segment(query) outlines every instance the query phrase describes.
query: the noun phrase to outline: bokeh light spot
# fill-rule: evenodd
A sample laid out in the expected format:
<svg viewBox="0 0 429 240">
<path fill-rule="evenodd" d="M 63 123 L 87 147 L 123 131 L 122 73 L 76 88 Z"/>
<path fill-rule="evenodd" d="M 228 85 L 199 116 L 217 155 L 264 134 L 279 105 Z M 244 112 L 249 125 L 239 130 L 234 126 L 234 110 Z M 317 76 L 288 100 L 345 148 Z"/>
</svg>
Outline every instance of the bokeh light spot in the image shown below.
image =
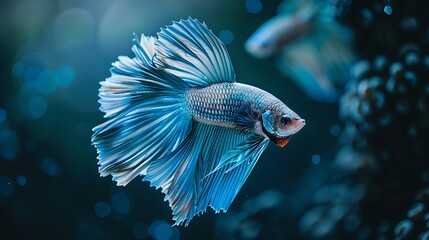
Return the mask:
<svg viewBox="0 0 429 240">
<path fill-rule="evenodd" d="M 48 105 L 45 99 L 39 96 L 33 96 L 30 100 L 28 104 L 28 110 L 32 118 L 40 118 L 47 110 Z"/>
<path fill-rule="evenodd" d="M 246 221 L 239 227 L 243 228 L 242 233 L 243 240 L 244 239 L 257 239 L 258 235 L 261 231 L 262 230 L 262 226 L 261 223 L 256 220 L 252 220 L 254 219 Z"/>
<path fill-rule="evenodd" d="M 64 49 L 68 52 L 87 46 L 92 42 L 95 32 L 95 24 L 92 15 L 87 10 L 78 8 L 72 8 L 66 10 L 59 15 L 54 22 L 52 30 L 53 38 L 60 48 Z"/>
<path fill-rule="evenodd" d="M 138 239 L 146 239 L 148 236 L 148 226 L 146 224 L 142 223 L 136 223 L 133 227 L 133 229 L 132 229 L 134 237 L 136 237 Z"/>
<path fill-rule="evenodd" d="M 335 137 L 339 135 L 341 130 L 340 126 L 336 124 L 334 124 L 330 127 L 330 131 L 331 135 Z"/>
<path fill-rule="evenodd" d="M 220 30 L 218 37 L 219 35 L 220 40 L 225 44 L 227 45 L 232 43 L 234 39 L 234 34 L 229 30 L 222 30 L 221 32 Z"/>
<path fill-rule="evenodd" d="M 259 13 L 262 9 L 262 4 L 260 0 L 246 0 L 245 7 L 246 5 L 246 10 L 250 13 L 255 14 Z"/>
<path fill-rule="evenodd" d="M 26 177 L 22 175 L 18 175 L 16 179 L 16 183 L 17 182 L 19 186 L 25 186 L 27 183 L 28 182 Z"/>
<path fill-rule="evenodd" d="M 24 81 L 27 82 L 25 83 L 30 85 L 28 86 L 34 86 L 39 75 L 41 71 L 42 70 L 38 67 L 34 66 L 30 66 L 25 70 L 24 77 Z"/>
<path fill-rule="evenodd" d="M 41 170 L 45 173 L 53 177 L 59 177 L 60 175 L 60 168 L 56 161 L 52 159 L 48 158 L 43 158 L 41 162 Z"/>
<path fill-rule="evenodd" d="M 385 6 L 384 8 L 384 12 L 389 15 L 393 14 L 392 13 L 392 9 L 391 6 Z"/>
<path fill-rule="evenodd" d="M 316 154 L 312 156 L 311 160 L 314 165 L 318 165 L 319 164 L 321 159 L 319 155 Z"/>
<path fill-rule="evenodd" d="M 57 85 L 61 87 L 65 87 L 69 85 L 74 81 L 75 77 L 75 72 L 73 68 L 67 65 L 63 65 L 65 66 L 61 66 L 57 71 L 58 79 Z"/>
<path fill-rule="evenodd" d="M 44 94 L 49 94 L 55 91 L 57 86 L 58 78 L 57 74 L 51 69 L 44 69 L 39 75 L 37 79 L 37 87 L 38 91 Z"/>
<path fill-rule="evenodd" d="M 110 214 L 111 210 L 110 205 L 107 203 L 103 201 L 97 202 L 94 208 L 95 212 L 97 216 L 102 218 L 106 217 Z"/>
<path fill-rule="evenodd" d="M 125 192 L 117 192 L 113 194 L 111 198 L 111 205 L 112 207 L 117 213 L 125 215 L 129 213 L 131 209 L 131 204 L 130 200 L 128 196 Z"/>
<path fill-rule="evenodd" d="M 149 233 L 151 237 L 157 240 L 172 240 L 179 239 L 179 234 L 177 229 L 172 227 L 171 226 L 171 225 L 164 221 L 159 220 L 156 220 L 150 225 L 149 229 Z"/>
<path fill-rule="evenodd" d="M 12 179 L 6 176 L 0 176 L 0 195 L 6 196 L 10 196 L 13 192 L 15 187 Z"/>
</svg>

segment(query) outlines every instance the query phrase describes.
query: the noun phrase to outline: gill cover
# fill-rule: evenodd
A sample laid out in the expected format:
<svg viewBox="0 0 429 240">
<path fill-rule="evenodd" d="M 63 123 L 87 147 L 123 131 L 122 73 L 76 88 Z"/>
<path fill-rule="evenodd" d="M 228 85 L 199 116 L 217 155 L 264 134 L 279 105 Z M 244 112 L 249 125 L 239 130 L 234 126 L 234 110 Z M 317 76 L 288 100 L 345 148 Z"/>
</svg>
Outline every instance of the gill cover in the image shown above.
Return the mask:
<svg viewBox="0 0 429 240">
<path fill-rule="evenodd" d="M 262 128 L 264 133 L 265 133 L 272 141 L 271 136 L 274 136 L 275 132 L 274 123 L 274 118 L 272 113 L 269 109 L 262 114 Z"/>
<path fill-rule="evenodd" d="M 283 138 L 278 137 L 275 133 L 276 129 L 275 124 L 274 117 L 271 111 L 267 109 L 262 115 L 262 129 L 265 134 L 269 137 L 269 139 L 275 143 L 279 146 L 282 147 L 286 146 L 289 141 L 291 137 L 292 136 L 290 136 Z"/>
</svg>

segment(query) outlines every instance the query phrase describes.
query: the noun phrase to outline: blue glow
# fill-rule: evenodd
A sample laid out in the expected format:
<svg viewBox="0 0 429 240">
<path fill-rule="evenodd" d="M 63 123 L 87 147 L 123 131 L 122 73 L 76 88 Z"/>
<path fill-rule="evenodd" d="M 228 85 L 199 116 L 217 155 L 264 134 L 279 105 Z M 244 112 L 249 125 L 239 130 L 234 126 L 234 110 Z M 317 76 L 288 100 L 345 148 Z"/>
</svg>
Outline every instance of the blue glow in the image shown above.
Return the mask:
<svg viewBox="0 0 429 240">
<path fill-rule="evenodd" d="M 69 66 L 65 65 L 64 65 L 57 70 L 58 80 L 57 85 L 61 87 L 65 87 L 71 84 L 75 79 L 75 72 L 73 68 Z"/>
<path fill-rule="evenodd" d="M 48 105 L 45 99 L 39 96 L 33 96 L 30 100 L 28 104 L 28 110 L 32 118 L 39 118 L 43 115 L 44 115 L 47 110 Z"/>
<path fill-rule="evenodd" d="M 111 209 L 109 204 L 103 201 L 97 202 L 94 208 L 95 212 L 97 216 L 102 218 L 106 217 L 111 213 Z"/>
<path fill-rule="evenodd" d="M 149 232 L 154 239 L 159 240 L 166 240 L 171 239 L 171 238 L 173 234 L 172 227 L 167 222 L 158 220 L 152 223 L 149 228 Z"/>
<path fill-rule="evenodd" d="M 14 77 L 19 77 L 24 74 L 24 70 L 25 70 L 24 66 L 21 62 L 17 62 L 17 64 L 16 62 L 12 68 L 12 73 Z"/>
<path fill-rule="evenodd" d="M 384 12 L 389 15 L 393 14 L 392 13 L 392 9 L 391 6 L 385 6 L 384 8 Z"/>
<path fill-rule="evenodd" d="M 223 43 L 227 45 L 232 43 L 234 39 L 234 34 L 229 30 L 223 30 L 219 32 L 219 36 L 218 36 Z"/>
<path fill-rule="evenodd" d="M 5 110 L 1 108 L 0 109 L 0 123 L 5 121 L 7 116 L 7 114 Z"/>
<path fill-rule="evenodd" d="M 138 239 L 146 239 L 148 236 L 148 226 L 146 224 L 142 223 L 136 223 L 133 227 L 133 229 L 132 229 L 134 237 L 136 237 Z"/>
<path fill-rule="evenodd" d="M 26 177 L 22 175 L 18 175 L 16 180 L 19 186 L 25 186 L 27 183 L 28 182 Z"/>
<path fill-rule="evenodd" d="M 114 210 L 118 213 L 124 215 L 129 213 L 131 209 L 131 203 L 129 198 L 125 192 L 117 192 L 113 194 L 111 198 L 111 205 L 113 209 Z"/>
<path fill-rule="evenodd" d="M 41 162 L 41 170 L 45 173 L 53 177 L 59 177 L 60 173 L 60 168 L 56 161 L 52 159 L 48 158 L 44 158 Z"/>
<path fill-rule="evenodd" d="M 12 179 L 6 176 L 1 176 L 0 174 L 0 195 L 6 196 L 10 196 L 13 192 L 15 187 Z"/>
<path fill-rule="evenodd" d="M 314 165 L 318 165 L 320 163 L 320 159 L 321 160 L 319 155 L 316 154 L 312 156 L 311 160 Z"/>
<path fill-rule="evenodd" d="M 330 128 L 330 132 L 332 136 L 336 136 L 335 137 L 339 135 L 341 130 L 339 125 L 335 124 L 333 124 Z"/>
<path fill-rule="evenodd" d="M 246 5 L 246 10 L 250 13 L 255 14 L 259 13 L 262 9 L 262 4 L 260 0 L 246 0 L 245 7 Z"/>
<path fill-rule="evenodd" d="M 58 78 L 57 74 L 51 69 L 44 69 L 39 75 L 37 79 L 37 87 L 38 91 L 44 94 L 49 94 L 55 91 L 57 86 Z"/>
</svg>

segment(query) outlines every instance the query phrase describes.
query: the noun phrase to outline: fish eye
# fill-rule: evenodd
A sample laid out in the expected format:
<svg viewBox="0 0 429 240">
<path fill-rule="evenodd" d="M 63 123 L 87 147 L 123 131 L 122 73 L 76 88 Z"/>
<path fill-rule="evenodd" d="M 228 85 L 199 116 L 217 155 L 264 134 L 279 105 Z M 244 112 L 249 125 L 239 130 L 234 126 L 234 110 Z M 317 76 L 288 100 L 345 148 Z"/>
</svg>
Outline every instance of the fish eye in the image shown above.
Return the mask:
<svg viewBox="0 0 429 240">
<path fill-rule="evenodd" d="M 281 121 L 282 125 L 287 126 L 288 126 L 292 123 L 292 119 L 290 117 L 286 116 L 282 116 Z"/>
</svg>

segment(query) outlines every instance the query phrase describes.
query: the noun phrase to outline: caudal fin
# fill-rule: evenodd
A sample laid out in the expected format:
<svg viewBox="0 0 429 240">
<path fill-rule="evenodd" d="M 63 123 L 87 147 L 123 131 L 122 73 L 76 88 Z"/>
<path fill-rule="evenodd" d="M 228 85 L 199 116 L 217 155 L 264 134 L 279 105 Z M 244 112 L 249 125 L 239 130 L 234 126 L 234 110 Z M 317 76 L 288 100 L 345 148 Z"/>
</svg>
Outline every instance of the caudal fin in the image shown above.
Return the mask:
<svg viewBox="0 0 429 240">
<path fill-rule="evenodd" d="M 132 58 L 121 56 L 111 69 L 111 76 L 101 83 L 100 94 L 100 109 L 108 120 L 93 129 L 92 144 L 97 148 L 99 163 L 99 171 L 102 176 L 112 175 L 113 180 L 117 181 L 117 185 L 125 185 L 137 176 L 145 174 L 152 160 L 157 159 L 175 150 L 182 142 L 190 132 L 192 119 L 185 109 L 184 91 L 189 87 L 180 79 L 156 68 L 152 62 L 155 38 L 142 36 L 141 42 L 135 36 L 133 50 L 136 57 Z"/>
</svg>

